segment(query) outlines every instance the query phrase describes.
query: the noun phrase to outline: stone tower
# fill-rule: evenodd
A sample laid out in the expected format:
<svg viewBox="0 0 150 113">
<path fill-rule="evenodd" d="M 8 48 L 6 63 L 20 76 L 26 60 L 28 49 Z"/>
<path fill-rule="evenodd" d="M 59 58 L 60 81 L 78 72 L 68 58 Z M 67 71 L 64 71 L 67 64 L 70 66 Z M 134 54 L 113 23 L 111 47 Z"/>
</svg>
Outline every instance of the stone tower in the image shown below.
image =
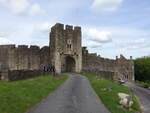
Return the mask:
<svg viewBox="0 0 150 113">
<path fill-rule="evenodd" d="M 57 23 L 51 28 L 50 37 L 50 48 L 51 60 L 51 64 L 55 66 L 56 70 L 57 73 L 66 72 L 80 72 L 82 69 L 82 55 L 81 38 L 81 27 L 75 26 L 75 27 L 68 25 L 67 24 L 64 29 L 64 26 L 65 25 Z"/>
</svg>

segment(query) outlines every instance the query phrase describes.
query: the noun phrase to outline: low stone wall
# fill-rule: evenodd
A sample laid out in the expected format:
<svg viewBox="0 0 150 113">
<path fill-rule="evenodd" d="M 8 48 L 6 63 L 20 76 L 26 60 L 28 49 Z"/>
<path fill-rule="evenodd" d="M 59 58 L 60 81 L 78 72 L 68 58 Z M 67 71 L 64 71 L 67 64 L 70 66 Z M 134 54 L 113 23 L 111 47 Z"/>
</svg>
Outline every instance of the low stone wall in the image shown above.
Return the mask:
<svg viewBox="0 0 150 113">
<path fill-rule="evenodd" d="M 83 70 L 83 72 L 88 73 L 94 74 L 94 75 L 108 79 L 113 80 L 114 80 L 115 72 L 106 71 L 92 70 Z"/>
<path fill-rule="evenodd" d="M 29 78 L 31 78 L 43 75 L 48 74 L 48 72 L 44 72 L 43 70 L 11 70 L 13 71 L 8 71 L 8 81 L 12 81 L 21 80 Z"/>
<path fill-rule="evenodd" d="M 0 71 L 0 81 L 9 81 L 8 74 L 8 70 L 2 70 L 4 71 Z"/>
<path fill-rule="evenodd" d="M 32 71 L 34 70 L 30 71 L 32 70 L 11 70 L 13 71 L 8 71 L 8 75 L 9 81 L 21 80 L 24 79 L 38 76 L 42 74 L 41 71 L 36 70 Z"/>
</svg>

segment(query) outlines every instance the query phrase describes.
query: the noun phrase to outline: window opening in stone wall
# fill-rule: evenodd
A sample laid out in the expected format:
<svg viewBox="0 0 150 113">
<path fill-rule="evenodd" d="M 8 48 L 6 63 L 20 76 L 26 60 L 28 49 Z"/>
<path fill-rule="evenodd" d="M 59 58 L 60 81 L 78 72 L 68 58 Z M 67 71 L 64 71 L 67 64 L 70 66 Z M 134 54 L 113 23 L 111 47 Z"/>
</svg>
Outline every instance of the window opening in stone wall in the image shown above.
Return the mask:
<svg viewBox="0 0 150 113">
<path fill-rule="evenodd" d="M 72 47 L 72 45 L 71 44 L 67 44 L 67 48 L 71 49 Z"/>
</svg>

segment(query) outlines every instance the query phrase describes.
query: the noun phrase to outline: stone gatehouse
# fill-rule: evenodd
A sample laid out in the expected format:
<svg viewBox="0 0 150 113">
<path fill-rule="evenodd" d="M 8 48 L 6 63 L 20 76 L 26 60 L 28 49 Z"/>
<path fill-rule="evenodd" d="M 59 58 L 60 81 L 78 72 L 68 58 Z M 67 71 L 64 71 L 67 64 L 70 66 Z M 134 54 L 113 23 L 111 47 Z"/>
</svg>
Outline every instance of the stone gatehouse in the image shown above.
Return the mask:
<svg viewBox="0 0 150 113">
<path fill-rule="evenodd" d="M 14 45 L 0 45 L 0 80 L 7 81 L 23 79 L 36 76 L 43 74 L 43 67 L 45 66 L 49 66 L 54 65 L 57 73 L 66 72 L 81 72 L 81 71 L 95 74 L 98 76 L 114 79 L 117 77 L 123 77 L 129 80 L 134 80 L 134 65 L 132 60 L 131 59 L 127 60 L 122 54 L 119 59 L 118 57 L 114 60 L 103 58 L 92 53 L 88 53 L 88 51 L 86 47 L 82 47 L 81 45 L 82 36 L 81 27 L 77 26 L 74 27 L 69 25 L 64 26 L 63 24 L 57 23 L 51 29 L 49 46 L 45 46 L 41 48 L 39 46 L 33 45 L 32 44 L 29 48 L 27 45 L 20 45 L 17 47 Z"/>
<path fill-rule="evenodd" d="M 82 55 L 81 38 L 81 27 L 79 27 L 77 26 L 73 28 L 73 26 L 66 25 L 65 27 L 65 29 L 63 24 L 56 24 L 56 25 L 52 27 L 50 35 L 50 52 L 51 54 L 52 64 L 55 65 L 56 70 L 58 73 L 63 72 L 80 72 L 82 68 Z"/>
</svg>

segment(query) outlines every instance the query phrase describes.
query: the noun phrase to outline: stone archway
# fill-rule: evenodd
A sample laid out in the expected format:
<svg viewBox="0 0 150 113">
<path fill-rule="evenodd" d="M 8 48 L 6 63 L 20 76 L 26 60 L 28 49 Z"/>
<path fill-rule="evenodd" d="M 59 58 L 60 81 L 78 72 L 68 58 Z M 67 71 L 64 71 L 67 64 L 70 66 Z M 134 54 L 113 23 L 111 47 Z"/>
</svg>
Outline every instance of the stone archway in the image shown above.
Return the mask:
<svg viewBox="0 0 150 113">
<path fill-rule="evenodd" d="M 75 72 L 75 63 L 76 63 L 74 58 L 69 56 L 68 55 L 65 59 L 65 61 L 66 67 L 65 65 L 66 72 Z"/>
</svg>

